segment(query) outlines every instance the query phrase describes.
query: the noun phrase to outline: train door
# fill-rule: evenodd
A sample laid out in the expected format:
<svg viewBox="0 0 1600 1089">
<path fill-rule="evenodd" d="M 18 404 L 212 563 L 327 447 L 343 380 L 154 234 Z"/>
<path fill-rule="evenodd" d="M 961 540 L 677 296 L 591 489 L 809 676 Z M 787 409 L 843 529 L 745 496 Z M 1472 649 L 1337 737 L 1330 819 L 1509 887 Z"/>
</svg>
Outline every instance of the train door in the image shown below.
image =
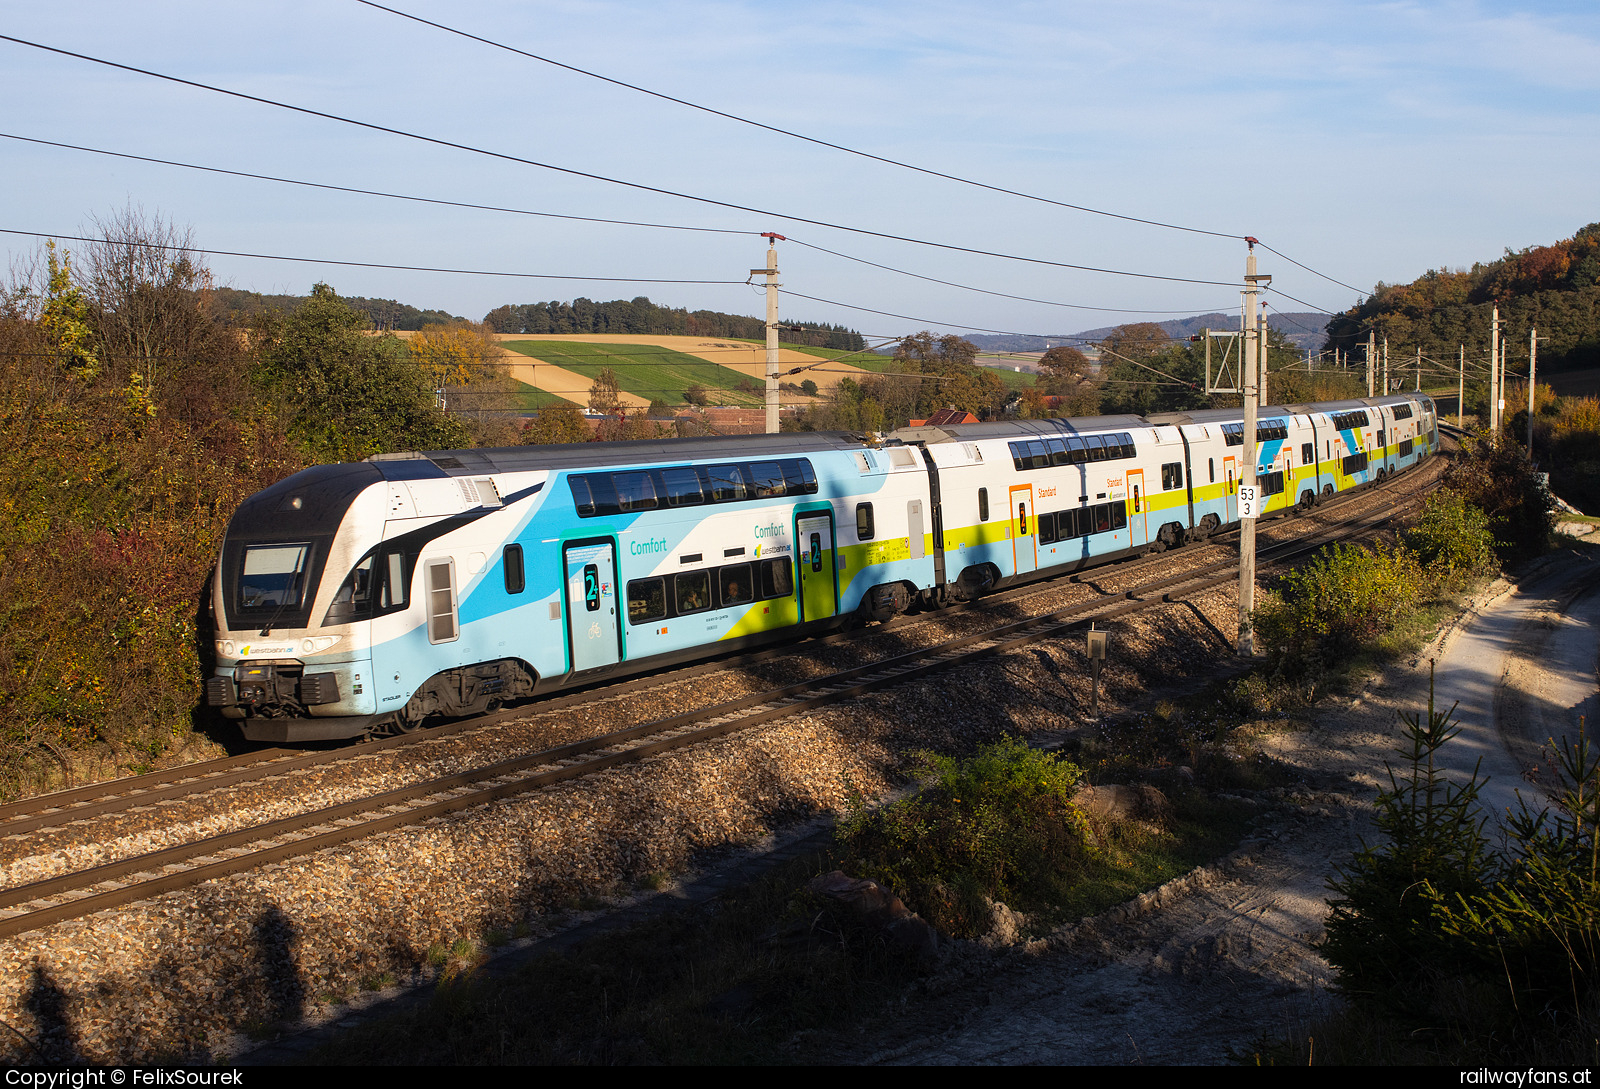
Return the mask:
<svg viewBox="0 0 1600 1089">
<path fill-rule="evenodd" d="M 1236 490 L 1237 473 L 1235 456 L 1230 455 L 1224 455 L 1225 481 L 1224 499 L 1225 513 L 1224 523 L 1229 523 L 1238 520 Z"/>
<path fill-rule="evenodd" d="M 802 621 L 810 621 L 834 616 L 837 612 L 837 563 L 832 512 L 817 512 L 799 516 L 796 520 L 797 558 L 800 574 Z"/>
<path fill-rule="evenodd" d="M 1149 498 L 1145 490 L 1142 468 L 1126 472 L 1128 491 L 1130 543 L 1135 546 L 1149 542 L 1148 518 Z"/>
<path fill-rule="evenodd" d="M 1013 486 L 1010 490 L 1010 503 L 1014 564 L 1014 573 L 1021 574 L 1032 572 L 1037 568 L 1036 510 L 1033 500 L 1031 485 Z"/>
<path fill-rule="evenodd" d="M 570 660 L 569 671 L 573 673 L 617 664 L 621 654 L 619 617 L 617 612 L 618 590 L 614 542 L 608 540 L 566 544 L 564 548 L 567 630 Z"/>
</svg>

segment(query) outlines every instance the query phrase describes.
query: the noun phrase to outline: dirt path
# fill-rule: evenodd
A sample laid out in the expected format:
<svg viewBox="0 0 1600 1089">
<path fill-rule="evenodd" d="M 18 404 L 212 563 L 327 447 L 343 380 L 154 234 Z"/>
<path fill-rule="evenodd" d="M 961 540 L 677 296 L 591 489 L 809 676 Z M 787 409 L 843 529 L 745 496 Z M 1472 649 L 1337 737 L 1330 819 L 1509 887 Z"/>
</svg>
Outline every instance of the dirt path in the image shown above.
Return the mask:
<svg viewBox="0 0 1600 1089">
<path fill-rule="evenodd" d="M 1461 762 L 1469 769 L 1480 755 L 1496 789 L 1488 804 L 1501 809 L 1501 791 L 1527 786 L 1524 763 L 1501 742 L 1501 728 L 1541 731 L 1583 700 L 1595 700 L 1595 648 L 1600 619 L 1600 548 L 1562 552 L 1523 578 L 1521 589 L 1497 582 L 1477 605 L 1408 664 L 1391 669 L 1356 697 L 1325 707 L 1308 730 L 1278 735 L 1268 743 L 1272 755 L 1301 770 L 1303 784 L 1262 815 L 1254 834 L 1231 857 L 1173 881 L 1128 905 L 1035 942 L 999 952 L 966 948 L 935 983 L 916 1025 L 845 1047 L 838 1059 L 879 1064 L 1210 1064 L 1249 1054 L 1263 1039 L 1281 1038 L 1329 1007 L 1332 971 L 1314 950 L 1327 914 L 1326 878 L 1371 832 L 1371 802 L 1398 738 L 1398 714 L 1427 706 L 1429 658 L 1439 659 L 1441 700 L 1462 700 Z"/>
</svg>

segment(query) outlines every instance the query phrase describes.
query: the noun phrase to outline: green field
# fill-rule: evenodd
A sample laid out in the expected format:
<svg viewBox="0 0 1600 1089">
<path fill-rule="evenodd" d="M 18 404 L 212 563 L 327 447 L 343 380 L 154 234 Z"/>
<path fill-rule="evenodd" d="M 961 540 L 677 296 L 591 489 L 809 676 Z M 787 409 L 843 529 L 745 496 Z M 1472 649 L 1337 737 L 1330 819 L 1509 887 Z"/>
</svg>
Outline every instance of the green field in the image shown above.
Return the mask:
<svg viewBox="0 0 1600 1089">
<path fill-rule="evenodd" d="M 841 360 L 848 365 L 867 371 L 881 372 L 890 369 L 892 358 L 869 351 L 856 351 L 818 347 L 780 342 L 780 348 L 831 360 Z M 764 346 L 764 341 L 740 339 L 739 343 Z M 787 377 L 786 380 L 802 380 L 805 374 Z M 787 370 L 793 364 L 785 364 Z M 727 338 L 733 340 L 738 338 Z"/>
<path fill-rule="evenodd" d="M 621 390 L 649 400 L 660 399 L 673 406 L 683 402 L 683 391 L 694 385 L 704 386 L 712 403 L 735 405 L 759 405 L 764 403 L 763 382 L 734 369 L 662 347 L 644 344 L 614 344 L 556 341 L 506 341 L 501 347 L 566 369 L 593 379 L 608 367 L 615 372 Z M 748 379 L 760 387 L 753 394 L 740 391 L 737 384 Z"/>
<path fill-rule="evenodd" d="M 525 412 L 535 412 L 545 407 L 558 406 L 566 406 L 581 407 L 553 393 L 517 382 L 516 387 L 511 393 L 512 404 L 517 410 Z"/>
</svg>

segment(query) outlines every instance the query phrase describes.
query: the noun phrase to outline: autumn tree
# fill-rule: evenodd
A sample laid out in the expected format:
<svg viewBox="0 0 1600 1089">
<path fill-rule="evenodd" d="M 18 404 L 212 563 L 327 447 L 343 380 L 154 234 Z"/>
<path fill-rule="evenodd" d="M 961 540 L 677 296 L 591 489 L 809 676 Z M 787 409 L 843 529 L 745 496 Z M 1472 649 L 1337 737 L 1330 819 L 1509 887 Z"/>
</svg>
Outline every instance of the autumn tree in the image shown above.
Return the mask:
<svg viewBox="0 0 1600 1089">
<path fill-rule="evenodd" d="M 620 387 L 615 372 L 610 368 L 603 368 L 596 378 L 589 392 L 588 404 L 591 411 L 603 415 L 612 415 L 618 412 L 622 404 Z"/>
<path fill-rule="evenodd" d="M 502 372 L 501 351 L 493 333 L 486 324 L 464 322 L 449 325 L 429 324 L 408 340 L 407 346 L 414 361 L 424 367 L 431 381 L 437 386 L 472 387 L 480 378 L 493 377 Z"/>
<path fill-rule="evenodd" d="M 433 389 L 420 369 L 408 364 L 404 345 L 393 335 L 368 336 L 366 316 L 348 307 L 329 284 L 314 285 L 311 296 L 287 317 L 272 312 L 261 316 L 252 330 L 261 361 L 256 376 L 264 391 L 283 407 L 290 435 L 317 461 L 358 460 L 376 453 L 408 449 L 454 448 L 468 444 L 467 428 L 438 409 Z"/>
<path fill-rule="evenodd" d="M 589 441 L 591 435 L 579 406 L 567 402 L 541 407 L 536 418 L 525 424 L 520 436 L 520 442 L 525 445 L 561 444 Z"/>
<path fill-rule="evenodd" d="M 907 379 L 895 379 L 892 372 L 866 381 L 878 387 L 874 392 L 891 393 L 901 384 L 908 390 L 915 390 L 911 412 L 918 418 L 925 418 L 943 407 L 959 409 L 981 416 L 993 414 L 1004 397 L 1004 383 L 993 371 L 975 366 L 977 347 L 961 337 L 950 335 L 935 337 L 927 330 L 899 341 L 893 358 L 899 373 L 922 376 L 913 387 Z M 885 404 L 892 427 L 905 423 L 898 405 Z"/>
</svg>

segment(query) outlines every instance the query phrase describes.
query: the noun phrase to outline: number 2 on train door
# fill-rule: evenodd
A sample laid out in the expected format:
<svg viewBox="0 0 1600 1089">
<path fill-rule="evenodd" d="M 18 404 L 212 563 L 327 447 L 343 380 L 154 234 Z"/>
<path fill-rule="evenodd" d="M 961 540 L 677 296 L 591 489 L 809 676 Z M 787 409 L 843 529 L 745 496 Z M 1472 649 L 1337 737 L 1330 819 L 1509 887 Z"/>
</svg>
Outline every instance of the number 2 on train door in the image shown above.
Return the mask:
<svg viewBox="0 0 1600 1089">
<path fill-rule="evenodd" d="M 615 552 L 613 542 L 608 541 L 566 545 L 564 552 L 567 630 L 572 672 L 616 664 L 620 658 L 619 625 L 617 611 Z"/>
<path fill-rule="evenodd" d="M 1035 527 L 1036 515 L 1031 485 L 1012 487 L 1009 492 L 1012 522 L 1014 573 L 1021 574 L 1032 572 L 1037 568 L 1037 540 Z"/>
<path fill-rule="evenodd" d="M 837 611 L 837 566 L 832 515 L 826 512 L 799 516 L 796 520 L 796 536 L 800 550 L 797 557 L 800 574 L 803 620 L 808 621 L 834 616 Z"/>
</svg>

